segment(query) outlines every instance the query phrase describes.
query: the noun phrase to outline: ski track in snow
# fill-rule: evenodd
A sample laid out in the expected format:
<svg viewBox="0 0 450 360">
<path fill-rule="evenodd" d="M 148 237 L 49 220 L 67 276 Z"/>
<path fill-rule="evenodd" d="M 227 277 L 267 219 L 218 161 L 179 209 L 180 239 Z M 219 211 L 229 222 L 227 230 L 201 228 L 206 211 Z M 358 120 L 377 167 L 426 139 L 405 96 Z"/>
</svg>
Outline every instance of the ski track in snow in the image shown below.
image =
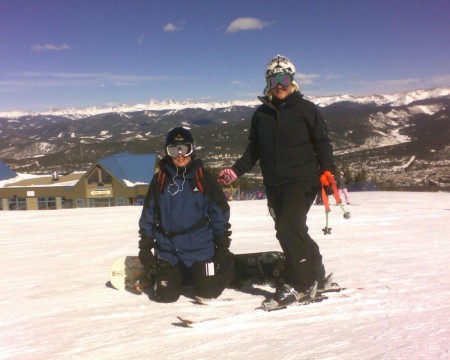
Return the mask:
<svg viewBox="0 0 450 360">
<path fill-rule="evenodd" d="M 336 280 L 348 290 L 338 293 L 330 293 L 324 302 L 266 313 L 255 309 L 273 289 L 266 287 L 245 288 L 240 291 L 227 289 L 219 299 L 206 306 L 193 304 L 189 288 L 175 304 L 157 304 L 142 296 L 119 292 L 105 286 L 109 268 L 115 258 L 137 252 L 137 223 L 142 207 L 125 207 L 47 211 L 0 212 L 0 232 L 1 274 L 6 283 L 1 292 L 0 359 L 240 359 L 449 359 L 450 285 L 448 223 L 450 219 L 450 193 L 363 192 L 349 194 L 355 205 L 346 206 L 353 216 L 346 221 L 339 206 L 333 206 L 330 215 L 331 235 L 323 235 L 325 215 L 323 206 L 313 206 L 308 217 L 309 234 L 320 244 L 327 272 L 334 272 Z M 231 202 L 232 251 L 238 253 L 280 249 L 264 201 Z M 177 315 L 195 321 L 192 328 L 181 327 Z"/>
</svg>

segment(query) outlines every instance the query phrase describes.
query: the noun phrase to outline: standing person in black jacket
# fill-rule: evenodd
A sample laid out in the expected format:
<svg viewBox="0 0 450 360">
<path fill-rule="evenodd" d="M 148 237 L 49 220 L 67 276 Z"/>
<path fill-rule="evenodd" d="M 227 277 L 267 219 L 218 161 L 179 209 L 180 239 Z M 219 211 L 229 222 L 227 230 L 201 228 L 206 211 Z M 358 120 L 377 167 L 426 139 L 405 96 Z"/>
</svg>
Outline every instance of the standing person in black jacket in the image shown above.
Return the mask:
<svg viewBox="0 0 450 360">
<path fill-rule="evenodd" d="M 251 169 L 259 159 L 267 195 L 269 211 L 275 222 L 276 235 L 286 257 L 285 274 L 288 283 L 278 287 L 273 299 L 281 304 L 299 300 L 316 281 L 323 286 L 325 271 L 318 245 L 309 235 L 306 223 L 307 215 L 320 186 L 319 175 L 326 171 L 334 172 L 333 151 L 326 125 L 317 107 L 311 102 L 303 98 L 295 79 L 295 67 L 286 57 L 278 55 L 268 63 L 265 75 L 266 80 L 265 97 L 259 97 L 262 104 L 255 112 L 251 121 L 247 147 L 240 159 L 231 167 L 220 172 L 218 181 L 226 185 L 230 184 Z"/>
</svg>

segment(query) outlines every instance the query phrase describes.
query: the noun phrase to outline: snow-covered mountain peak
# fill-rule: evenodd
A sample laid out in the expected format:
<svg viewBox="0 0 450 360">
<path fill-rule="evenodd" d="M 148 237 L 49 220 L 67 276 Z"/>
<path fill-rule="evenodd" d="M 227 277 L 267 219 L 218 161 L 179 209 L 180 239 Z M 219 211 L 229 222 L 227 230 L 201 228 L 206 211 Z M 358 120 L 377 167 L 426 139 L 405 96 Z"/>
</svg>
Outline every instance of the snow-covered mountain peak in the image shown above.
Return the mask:
<svg viewBox="0 0 450 360">
<path fill-rule="evenodd" d="M 379 106 L 388 104 L 392 106 L 402 106 L 407 105 L 415 101 L 441 97 L 450 96 L 450 87 L 438 87 L 440 88 L 428 89 L 421 89 L 413 90 L 392 94 L 374 94 L 366 96 L 355 96 L 348 94 L 330 96 L 308 97 L 319 106 L 324 107 L 339 102 L 352 102 L 360 104 L 367 104 L 372 103 Z"/>
<path fill-rule="evenodd" d="M 0 118 L 16 119 L 23 116 L 62 116 L 73 119 L 78 119 L 101 114 L 112 113 L 124 113 L 142 111 L 178 111 L 190 108 L 196 109 L 212 110 L 237 106 L 255 107 L 260 104 L 260 100 L 237 100 L 222 102 L 204 102 L 178 101 L 171 99 L 160 101 L 151 99 L 147 104 L 126 105 L 126 104 L 101 107 L 77 108 L 53 109 L 43 112 L 24 112 L 20 111 L 6 112 L 0 112 Z M 382 95 L 380 94 L 374 94 L 366 96 L 355 96 L 350 94 L 346 94 L 326 96 L 306 96 L 319 106 L 323 107 L 340 102 L 351 102 L 359 104 L 367 104 L 372 103 L 376 105 L 384 105 L 389 104 L 393 106 L 402 106 L 407 105 L 415 101 L 431 98 L 450 96 L 450 87 L 441 87 L 432 89 L 419 89 L 399 93 Z"/>
</svg>

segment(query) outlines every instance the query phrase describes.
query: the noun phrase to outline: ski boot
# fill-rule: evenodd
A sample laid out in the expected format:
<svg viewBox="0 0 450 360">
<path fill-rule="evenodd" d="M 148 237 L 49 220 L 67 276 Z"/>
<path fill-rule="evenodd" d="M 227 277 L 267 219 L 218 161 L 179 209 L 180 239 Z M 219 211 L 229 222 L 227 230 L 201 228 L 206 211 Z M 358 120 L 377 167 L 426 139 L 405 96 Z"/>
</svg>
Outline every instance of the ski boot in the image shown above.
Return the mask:
<svg viewBox="0 0 450 360">
<path fill-rule="evenodd" d="M 278 287 L 273 297 L 262 302 L 261 308 L 266 311 L 270 311 L 277 310 L 285 308 L 290 304 L 306 302 L 316 297 L 318 281 L 315 281 L 311 288 L 304 292 L 298 292 L 292 287 L 287 284 Z"/>
<path fill-rule="evenodd" d="M 333 292 L 340 292 L 342 289 L 339 285 L 338 283 L 334 282 L 333 275 L 333 273 L 329 273 L 323 280 L 318 281 L 317 293 L 322 294 L 322 293 Z"/>
</svg>

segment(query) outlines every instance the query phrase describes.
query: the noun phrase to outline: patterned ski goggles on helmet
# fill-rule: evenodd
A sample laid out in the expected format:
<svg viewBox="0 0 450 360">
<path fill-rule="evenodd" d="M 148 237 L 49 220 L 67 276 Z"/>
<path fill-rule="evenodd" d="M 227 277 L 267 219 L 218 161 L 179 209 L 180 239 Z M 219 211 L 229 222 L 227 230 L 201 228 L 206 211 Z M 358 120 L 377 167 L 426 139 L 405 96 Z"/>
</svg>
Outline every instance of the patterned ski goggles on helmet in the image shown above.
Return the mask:
<svg viewBox="0 0 450 360">
<path fill-rule="evenodd" d="M 193 152 L 193 144 L 189 143 L 184 143 L 186 144 L 180 144 L 168 145 L 166 148 L 167 154 L 172 157 L 176 158 L 180 155 L 186 157 L 192 154 Z"/>
<path fill-rule="evenodd" d="M 280 85 L 284 87 L 288 87 L 292 84 L 293 78 L 292 74 L 286 73 L 279 73 L 269 76 L 267 79 L 268 86 L 272 89 L 276 88 L 279 84 Z"/>
</svg>

